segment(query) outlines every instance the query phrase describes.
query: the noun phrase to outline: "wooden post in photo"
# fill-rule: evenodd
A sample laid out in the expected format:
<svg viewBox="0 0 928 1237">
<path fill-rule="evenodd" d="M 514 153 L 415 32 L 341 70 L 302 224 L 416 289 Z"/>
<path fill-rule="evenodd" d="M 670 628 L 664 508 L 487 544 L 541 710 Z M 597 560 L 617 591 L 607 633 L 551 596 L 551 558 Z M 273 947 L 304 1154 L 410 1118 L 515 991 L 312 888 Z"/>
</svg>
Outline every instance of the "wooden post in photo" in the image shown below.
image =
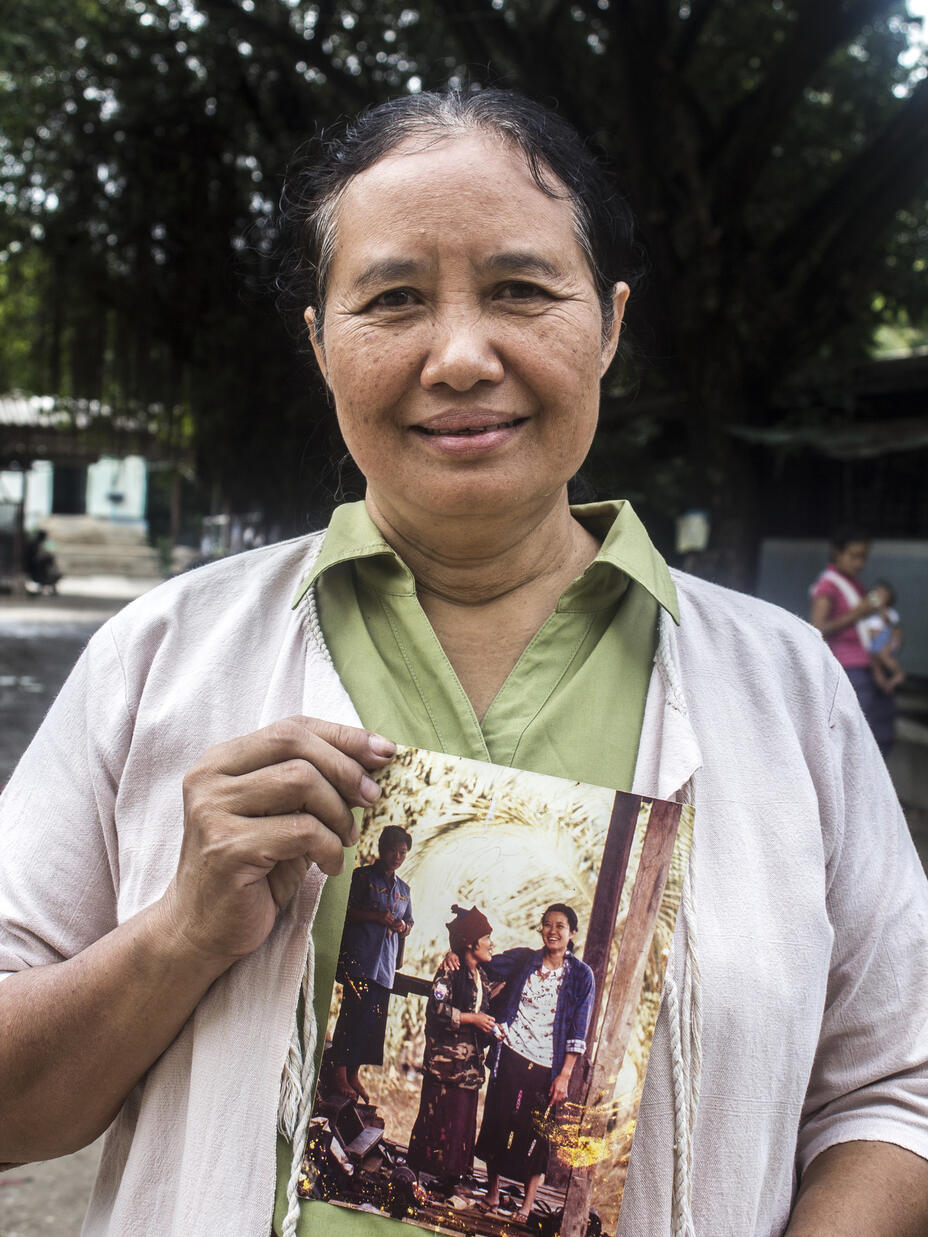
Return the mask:
<svg viewBox="0 0 928 1237">
<path fill-rule="evenodd" d="M 614 803 L 593 900 L 582 956 L 583 960 L 593 971 L 595 986 L 594 1002 L 590 1018 L 588 1034 L 588 1049 L 583 1061 L 584 1071 L 575 1070 L 571 1080 L 585 1081 L 584 1075 L 588 1072 L 603 998 L 604 985 L 631 848 L 642 801 L 640 796 L 617 793 Z M 577 1090 L 577 1099 L 583 1092 Z"/>
<path fill-rule="evenodd" d="M 681 809 L 680 805 L 656 801 L 652 807 L 624 928 L 602 1028 L 587 1084 L 580 1122 L 579 1138 L 592 1144 L 606 1137 L 616 1076 L 624 1058 L 640 995 L 646 963 L 671 862 Z M 559 1237 L 586 1237 L 592 1191 L 594 1167 L 575 1167 L 571 1172 Z"/>
<path fill-rule="evenodd" d="M 640 796 L 616 792 L 582 952 L 582 960 L 591 968 L 594 978 L 594 1000 L 587 1033 L 587 1050 L 576 1064 L 571 1075 L 565 1109 L 568 1114 L 567 1125 L 576 1125 L 583 1106 L 588 1084 L 610 953 L 615 934 L 616 922 L 632 844 L 642 801 Z M 546 1180 L 555 1189 L 566 1189 L 569 1177 L 569 1167 L 553 1155 Z"/>
</svg>

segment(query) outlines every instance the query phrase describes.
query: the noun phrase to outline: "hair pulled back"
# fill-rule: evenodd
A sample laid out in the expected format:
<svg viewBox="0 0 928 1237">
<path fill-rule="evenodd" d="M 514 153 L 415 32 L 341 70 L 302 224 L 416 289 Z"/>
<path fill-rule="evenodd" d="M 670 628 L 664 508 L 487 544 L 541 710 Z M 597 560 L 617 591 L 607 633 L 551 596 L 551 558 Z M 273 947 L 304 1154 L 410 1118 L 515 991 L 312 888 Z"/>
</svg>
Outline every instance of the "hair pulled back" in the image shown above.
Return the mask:
<svg viewBox="0 0 928 1237">
<path fill-rule="evenodd" d="M 341 197 L 352 180 L 409 138 L 437 141 L 456 134 L 479 132 L 494 135 L 521 150 L 535 183 L 546 195 L 571 201 L 577 238 L 588 260 L 600 303 L 604 338 L 613 326 L 612 289 L 620 279 L 633 284 L 640 264 L 630 211 L 614 190 L 604 170 L 572 125 L 551 109 L 513 91 L 487 89 L 474 92 L 428 92 L 400 97 L 370 108 L 320 134 L 301 151 L 299 164 L 290 171 L 281 199 L 281 222 L 288 246 L 278 282 L 280 310 L 288 317 L 313 307 L 321 327 L 329 274 L 337 243 L 337 214 Z"/>
<path fill-rule="evenodd" d="M 573 934 L 577 931 L 579 922 L 577 912 L 569 905 L 562 903 L 554 903 L 547 907 L 542 916 L 542 925 L 550 913 L 560 913 L 564 915 L 567 921 L 570 933 Z M 572 940 L 568 942 L 567 951 L 573 953 L 575 948 Z"/>
</svg>

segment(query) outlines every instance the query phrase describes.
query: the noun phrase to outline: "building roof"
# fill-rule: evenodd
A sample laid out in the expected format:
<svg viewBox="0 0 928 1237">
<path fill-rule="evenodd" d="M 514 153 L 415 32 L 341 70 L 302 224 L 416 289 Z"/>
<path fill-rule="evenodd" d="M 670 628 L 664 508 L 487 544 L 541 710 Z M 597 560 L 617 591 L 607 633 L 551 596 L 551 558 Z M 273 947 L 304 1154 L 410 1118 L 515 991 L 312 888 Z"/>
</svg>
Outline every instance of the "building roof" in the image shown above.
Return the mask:
<svg viewBox="0 0 928 1237">
<path fill-rule="evenodd" d="M 49 459 L 61 463 L 88 463 L 104 455 L 120 457 L 139 454 L 149 460 L 189 461 L 189 451 L 166 442 L 159 432 L 160 409 L 140 407 L 117 412 L 99 401 L 66 399 L 50 396 L 29 396 L 14 392 L 0 396 L 0 467 L 27 466 L 35 459 Z"/>
</svg>

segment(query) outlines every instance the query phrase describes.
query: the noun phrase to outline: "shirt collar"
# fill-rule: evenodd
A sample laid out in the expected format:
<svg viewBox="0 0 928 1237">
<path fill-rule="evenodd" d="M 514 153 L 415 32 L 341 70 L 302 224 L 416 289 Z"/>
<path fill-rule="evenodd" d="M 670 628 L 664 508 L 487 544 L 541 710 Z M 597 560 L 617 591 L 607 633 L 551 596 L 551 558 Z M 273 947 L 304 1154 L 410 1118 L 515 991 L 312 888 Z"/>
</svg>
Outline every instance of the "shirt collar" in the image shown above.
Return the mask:
<svg viewBox="0 0 928 1237">
<path fill-rule="evenodd" d="M 590 591 L 599 587 L 605 569 L 615 584 L 615 572 L 620 573 L 623 591 L 627 579 L 636 580 L 679 625 L 679 612 L 676 591 L 666 563 L 654 546 L 628 500 L 612 500 L 571 507 L 572 513 L 602 544 L 597 556 L 580 578 L 568 586 L 558 604 L 558 609 L 587 609 Z M 378 587 L 386 593 L 414 594 L 416 585 L 412 574 L 374 524 L 363 501 L 341 505 L 334 511 L 319 554 L 311 570 L 300 583 L 293 605 L 297 606 L 309 589 L 324 573 L 343 563 L 366 560 Z"/>
</svg>

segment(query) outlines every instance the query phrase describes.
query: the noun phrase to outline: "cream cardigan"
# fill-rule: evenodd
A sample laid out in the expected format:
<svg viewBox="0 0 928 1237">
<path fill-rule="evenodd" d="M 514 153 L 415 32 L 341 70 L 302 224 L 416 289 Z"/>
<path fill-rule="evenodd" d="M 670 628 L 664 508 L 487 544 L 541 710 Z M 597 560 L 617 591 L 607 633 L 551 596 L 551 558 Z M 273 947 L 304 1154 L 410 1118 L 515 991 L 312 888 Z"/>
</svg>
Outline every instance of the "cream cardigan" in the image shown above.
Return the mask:
<svg viewBox="0 0 928 1237">
<path fill-rule="evenodd" d="M 696 839 L 641 1107 L 619 1228 L 620 1237 L 665 1237 L 670 1232 L 710 1237 L 773 1237 L 785 1228 L 798 1171 L 832 1143 L 854 1139 L 889 1140 L 928 1158 L 928 887 L 878 753 L 843 673 L 812 628 L 776 608 L 685 576 L 676 576 L 683 622 L 663 624 L 647 703 L 635 780 L 636 792 L 694 798 Z M 297 712 L 357 725 L 356 713 L 331 665 L 307 599 L 293 612 L 289 602 L 320 546 L 318 535 L 254 551 L 169 582 L 130 605 L 95 635 L 0 799 L 0 971 L 13 971 L 70 956 L 160 896 L 174 872 L 181 835 L 181 775 L 206 746 Z M 275 1182 L 276 1109 L 309 933 L 323 878 L 314 869 L 264 945 L 216 981 L 176 1040 L 133 1091 L 110 1130 L 84 1233 L 130 1237 L 268 1237 Z"/>
</svg>

